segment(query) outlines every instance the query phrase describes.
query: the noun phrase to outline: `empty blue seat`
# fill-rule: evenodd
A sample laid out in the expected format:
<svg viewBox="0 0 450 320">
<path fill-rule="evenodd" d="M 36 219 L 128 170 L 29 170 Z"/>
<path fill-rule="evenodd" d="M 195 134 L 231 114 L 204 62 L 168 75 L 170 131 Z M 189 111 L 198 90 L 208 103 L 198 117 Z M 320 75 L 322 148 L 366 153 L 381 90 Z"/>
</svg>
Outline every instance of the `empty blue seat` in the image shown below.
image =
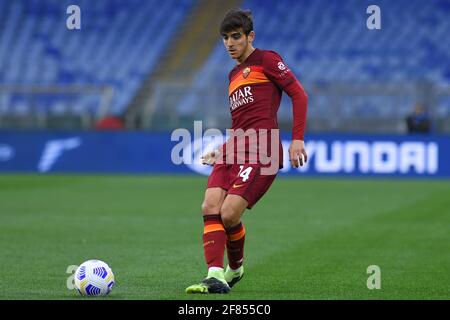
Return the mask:
<svg viewBox="0 0 450 320">
<path fill-rule="evenodd" d="M 81 10 L 81 30 L 67 30 L 66 25 L 66 8 L 75 2 L 68 0 L 47 0 L 7 1 L 0 1 L 0 12 L 5 12 L 2 23 L 5 27 L 0 38 L 0 78 L 3 84 L 67 85 L 74 84 L 98 85 L 109 84 L 115 87 L 115 96 L 113 108 L 115 113 L 122 113 L 133 98 L 139 86 L 151 72 L 166 49 L 167 44 L 190 9 L 195 0 L 169 0 L 162 2 L 154 0 L 144 1 L 136 0 L 122 1 L 100 0 L 93 1 L 85 0 L 76 1 Z M 61 103 L 65 101 L 60 99 L 56 104 L 49 103 L 62 111 Z M 130 85 L 120 87 L 116 85 L 117 79 Z M 81 94 L 74 99 L 80 100 L 80 105 L 86 105 Z M 67 100 L 67 104 L 74 102 Z"/>
</svg>

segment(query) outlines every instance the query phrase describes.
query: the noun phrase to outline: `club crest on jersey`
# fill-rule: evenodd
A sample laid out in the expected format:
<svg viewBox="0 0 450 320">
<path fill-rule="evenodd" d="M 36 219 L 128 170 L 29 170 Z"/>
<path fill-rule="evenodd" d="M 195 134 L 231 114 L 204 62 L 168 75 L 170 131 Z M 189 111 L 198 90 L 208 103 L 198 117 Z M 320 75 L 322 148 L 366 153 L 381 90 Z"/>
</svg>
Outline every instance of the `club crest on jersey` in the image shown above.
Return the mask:
<svg viewBox="0 0 450 320">
<path fill-rule="evenodd" d="M 246 67 L 243 71 L 242 73 L 245 80 L 246 77 L 247 78 L 251 71 L 252 70 L 248 67 Z"/>
</svg>

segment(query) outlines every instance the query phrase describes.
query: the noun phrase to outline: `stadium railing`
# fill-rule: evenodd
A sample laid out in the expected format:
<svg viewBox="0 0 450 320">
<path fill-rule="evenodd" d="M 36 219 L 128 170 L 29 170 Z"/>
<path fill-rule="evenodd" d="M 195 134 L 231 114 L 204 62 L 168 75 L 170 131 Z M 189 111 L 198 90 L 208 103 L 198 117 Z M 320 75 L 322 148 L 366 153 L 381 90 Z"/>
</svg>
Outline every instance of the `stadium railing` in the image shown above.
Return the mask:
<svg viewBox="0 0 450 320">
<path fill-rule="evenodd" d="M 309 95 L 308 118 L 308 129 L 315 132 L 354 132 L 391 133 L 398 134 L 406 132 L 405 117 L 413 111 L 415 104 L 420 103 L 427 105 L 434 124 L 434 132 L 445 133 L 450 133 L 450 85 L 446 86 L 418 82 L 420 83 L 399 84 L 379 83 L 355 84 L 345 83 L 327 84 L 323 83 L 305 84 L 305 88 Z M 226 84 L 209 84 L 207 88 L 194 86 L 189 83 L 168 82 L 155 85 L 151 101 L 142 109 L 142 129 L 168 129 L 180 127 L 190 128 L 193 124 L 193 120 L 203 120 L 204 126 L 222 129 L 228 128 L 231 123 L 229 114 Z M 278 114 L 280 128 L 290 130 L 292 123 L 292 112 L 290 99 L 284 95 Z"/>
<path fill-rule="evenodd" d="M 0 85 L 0 128 L 27 129 L 91 129 L 96 121 L 109 114 L 114 96 L 114 90 L 111 86 L 105 85 Z"/>
</svg>

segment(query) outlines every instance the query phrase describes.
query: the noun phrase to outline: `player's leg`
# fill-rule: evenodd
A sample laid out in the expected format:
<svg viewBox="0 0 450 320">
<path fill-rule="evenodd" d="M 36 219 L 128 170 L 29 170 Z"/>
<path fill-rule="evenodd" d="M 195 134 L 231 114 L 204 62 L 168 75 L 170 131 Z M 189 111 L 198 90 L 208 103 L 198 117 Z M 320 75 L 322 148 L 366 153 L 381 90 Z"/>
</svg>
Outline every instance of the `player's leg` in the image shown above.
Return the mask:
<svg viewBox="0 0 450 320">
<path fill-rule="evenodd" d="M 225 226 L 227 234 L 227 245 L 226 243 L 228 261 L 228 265 L 225 272 L 225 279 L 231 287 L 242 278 L 244 270 L 243 267 L 244 249 L 245 237 L 245 228 L 241 221 L 241 218 L 246 208 L 254 205 L 248 202 L 253 198 L 252 194 L 258 190 L 253 190 L 253 185 L 260 175 L 260 166 L 257 164 L 235 164 L 230 173 L 232 180 L 227 196 L 221 209 L 221 216 Z"/>
<path fill-rule="evenodd" d="M 244 166 L 239 166 L 238 176 L 229 190 L 221 209 L 221 214 L 227 234 L 227 247 L 228 265 L 225 272 L 225 279 L 230 287 L 242 279 L 244 272 L 243 262 L 244 258 L 245 229 L 240 219 L 246 208 L 250 209 L 258 202 L 271 186 L 276 176 L 277 175 L 261 175 L 260 168 L 256 165 L 246 165 Z"/>
<path fill-rule="evenodd" d="M 202 204 L 202 212 L 204 224 L 204 229 L 202 238 L 205 260 L 208 266 L 208 275 L 202 282 L 188 287 L 186 290 L 187 293 L 227 293 L 229 289 L 224 277 L 223 263 L 224 259 L 224 254 L 227 238 L 220 214 L 220 209 L 227 193 L 223 188 L 217 187 L 207 188 L 205 192 L 204 200 Z"/>
<path fill-rule="evenodd" d="M 226 249 L 227 247 L 228 265 L 225 274 L 225 279 L 230 287 L 231 287 L 243 277 L 244 271 L 243 264 L 245 236 L 245 229 L 241 221 L 241 218 L 245 210 L 248 206 L 248 201 L 239 195 L 229 194 L 225 199 L 220 211 L 225 228 L 227 236 Z"/>
<path fill-rule="evenodd" d="M 202 210 L 204 225 L 204 229 L 202 238 L 205 260 L 208 267 L 208 278 L 213 277 L 223 279 L 223 268 L 224 254 L 227 237 L 220 213 L 220 209 L 224 201 L 227 191 L 219 187 L 214 187 L 206 189 L 204 200 L 202 204 Z"/>
<path fill-rule="evenodd" d="M 208 276 L 199 284 L 194 285 L 187 288 L 185 292 L 192 293 L 227 293 L 230 289 L 224 278 L 223 264 L 225 247 L 227 238 L 220 214 L 220 209 L 224 200 L 229 184 L 229 173 L 231 166 L 224 164 L 216 164 L 208 180 L 207 188 L 202 206 L 202 210 L 204 225 L 203 236 L 202 236 L 205 259 L 208 266 Z"/>
</svg>

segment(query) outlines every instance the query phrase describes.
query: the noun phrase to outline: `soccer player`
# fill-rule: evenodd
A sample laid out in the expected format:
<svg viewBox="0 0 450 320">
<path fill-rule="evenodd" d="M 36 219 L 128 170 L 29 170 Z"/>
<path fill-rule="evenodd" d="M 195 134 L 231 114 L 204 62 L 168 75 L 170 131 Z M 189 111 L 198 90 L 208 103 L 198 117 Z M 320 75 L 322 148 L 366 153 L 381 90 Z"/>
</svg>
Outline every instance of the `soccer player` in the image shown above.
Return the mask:
<svg viewBox="0 0 450 320">
<path fill-rule="evenodd" d="M 259 159 L 254 163 L 250 162 L 249 151 L 245 151 L 243 161 L 235 164 L 236 156 L 231 163 L 227 162 L 230 153 L 235 156 L 237 152 L 234 148 L 227 147 L 229 142 L 237 137 L 232 137 L 218 149 L 203 155 L 203 164 L 214 165 L 212 173 L 209 177 L 202 207 L 204 224 L 203 247 L 208 270 L 206 278 L 199 283 L 186 287 L 186 293 L 228 293 L 235 284 L 242 279 L 244 272 L 243 262 L 244 254 L 245 228 L 240 220 L 246 208 L 251 209 L 270 187 L 282 165 L 282 147 L 279 135 L 273 141 L 268 133 L 263 139 L 268 139 L 269 146 L 277 145 L 278 151 L 275 156 L 276 170 L 269 175 L 262 170 L 268 166 Z M 291 165 L 296 168 L 308 161 L 304 141 L 308 97 L 298 80 L 276 52 L 263 50 L 253 47 L 254 35 L 251 11 L 230 10 L 225 16 L 221 24 L 220 31 L 226 49 L 237 65 L 229 72 L 229 96 L 233 130 L 273 130 L 278 134 L 277 114 L 283 90 L 291 97 L 293 108 L 293 120 L 292 141 L 289 151 Z M 255 143 L 245 142 L 247 147 L 256 147 L 259 152 L 261 137 Z M 224 272 L 224 253 L 226 249 L 228 260 L 228 266 Z"/>
</svg>

